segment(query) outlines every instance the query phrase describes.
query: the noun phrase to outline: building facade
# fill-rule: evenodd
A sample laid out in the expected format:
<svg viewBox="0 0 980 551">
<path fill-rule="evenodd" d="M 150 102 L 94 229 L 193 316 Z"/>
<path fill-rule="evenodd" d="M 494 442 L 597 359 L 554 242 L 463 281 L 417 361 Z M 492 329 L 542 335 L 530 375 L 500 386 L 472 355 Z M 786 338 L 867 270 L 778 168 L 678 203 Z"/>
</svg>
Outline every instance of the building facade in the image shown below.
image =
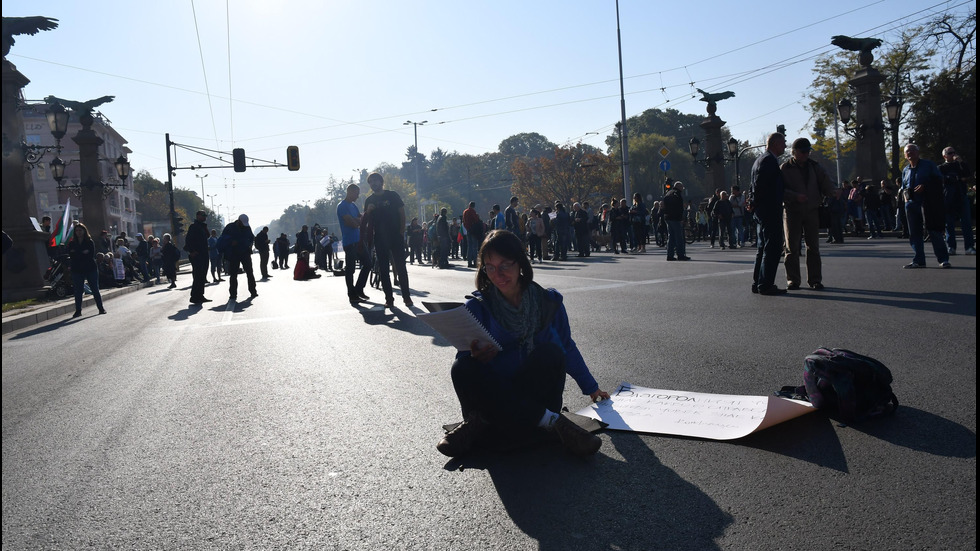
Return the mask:
<svg viewBox="0 0 980 551">
<path fill-rule="evenodd" d="M 48 215 L 54 220 L 62 216 L 66 205 L 70 200 L 73 219 L 82 218 L 81 202 L 70 189 L 60 189 L 51 172 L 49 165 L 54 156 L 50 153 L 30 173 L 33 183 L 37 213 L 30 213 L 39 220 Z M 128 237 L 143 231 L 141 217 L 137 207 L 138 196 L 133 187 L 132 182 L 129 178 L 124 187 L 110 187 L 105 190 L 111 190 L 103 204 L 108 228 L 89 228 L 96 234 L 102 229 L 107 229 L 113 236 L 125 231 Z M 126 145 L 128 141 L 111 127 L 111 123 L 101 112 L 95 112 L 92 129 L 104 141 L 99 149 L 101 180 L 107 184 L 120 184 L 113 163 L 119 156 L 128 156 L 131 151 Z M 25 139 L 30 145 L 54 146 L 56 141 L 50 132 L 45 115 L 47 104 L 27 104 L 23 110 Z M 61 141 L 62 149 L 59 157 L 67 164 L 62 184 L 69 187 L 80 183 L 77 145 L 71 139 L 82 127 L 73 113 L 65 136 Z"/>
</svg>

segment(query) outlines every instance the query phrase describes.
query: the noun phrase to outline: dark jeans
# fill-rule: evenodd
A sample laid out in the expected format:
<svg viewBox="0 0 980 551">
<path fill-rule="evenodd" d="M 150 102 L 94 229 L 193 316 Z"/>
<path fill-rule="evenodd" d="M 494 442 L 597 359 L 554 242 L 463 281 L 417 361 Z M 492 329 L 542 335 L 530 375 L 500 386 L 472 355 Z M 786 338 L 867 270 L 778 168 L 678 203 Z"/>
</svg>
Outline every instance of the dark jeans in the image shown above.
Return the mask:
<svg viewBox="0 0 980 551">
<path fill-rule="evenodd" d="M 354 298 L 363 292 L 370 273 L 371 265 L 371 260 L 369 255 L 362 255 L 358 252 L 359 246 L 358 242 L 353 244 L 344 246 L 345 258 L 345 264 L 344 268 L 347 290 L 349 298 Z M 353 276 L 359 259 L 361 263 L 361 268 L 355 285 Z"/>
<path fill-rule="evenodd" d="M 939 263 L 947 262 L 949 258 L 947 246 L 943 239 L 943 232 L 925 227 L 925 217 L 923 211 L 923 205 L 921 201 L 908 201 L 905 206 L 906 215 L 908 224 L 910 244 L 914 252 L 913 263 L 922 266 L 926 265 L 924 245 L 924 239 L 927 234 L 931 242 L 934 253 Z"/>
<path fill-rule="evenodd" d="M 566 374 L 564 354 L 558 344 L 548 343 L 537 346 L 521 366 L 513 378 L 502 378 L 491 369 L 468 356 L 457 359 L 451 368 L 451 376 L 464 419 L 477 412 L 493 425 L 511 429 L 535 427 L 543 416 L 545 409 L 560 414 Z"/>
<path fill-rule="evenodd" d="M 88 281 L 90 290 L 94 298 L 97 307 L 101 312 L 103 309 L 103 305 L 99 287 L 99 273 L 97 268 L 87 272 L 72 271 L 71 275 L 73 286 L 76 312 L 81 312 L 83 294 L 85 281 Z"/>
<path fill-rule="evenodd" d="M 467 261 L 475 265 L 481 244 L 480 235 L 472 231 L 467 234 L 468 245 L 467 248 Z"/>
<path fill-rule="evenodd" d="M 269 276 L 268 272 L 269 252 L 268 250 L 259 250 L 259 255 L 260 273 L 263 278 L 268 278 Z"/>
<path fill-rule="evenodd" d="M 190 260 L 192 271 L 192 286 L 190 296 L 191 300 L 201 299 L 205 298 L 204 293 L 205 286 L 207 282 L 207 276 L 209 261 L 207 254 L 198 252 Z"/>
<path fill-rule="evenodd" d="M 378 271 L 386 301 L 393 300 L 393 293 L 389 270 L 393 266 L 396 273 L 396 278 L 399 282 L 403 299 L 409 300 L 410 294 L 409 282 L 405 261 L 406 257 L 403 240 L 396 238 L 387 240 L 382 236 L 376 236 L 375 245 L 378 267 Z"/>
<path fill-rule="evenodd" d="M 774 285 L 776 273 L 779 265 L 784 242 L 782 216 L 780 215 L 758 220 L 757 240 L 758 249 L 753 272 L 753 284 L 760 290 Z"/>
<path fill-rule="evenodd" d="M 677 257 L 686 257 L 686 246 L 683 221 L 679 220 L 667 220 L 666 223 L 668 231 L 667 250 L 667 258 L 675 258 L 675 252 Z"/>
<path fill-rule="evenodd" d="M 251 294 L 257 294 L 256 283 L 252 266 L 251 255 L 248 254 L 238 258 L 229 256 L 227 259 L 229 263 L 230 274 L 229 281 L 229 294 L 232 299 L 237 298 L 238 282 L 238 274 L 243 270 L 247 278 L 248 288 Z"/>
<path fill-rule="evenodd" d="M 948 209 L 946 215 L 946 242 L 950 251 L 955 251 L 956 247 L 956 233 L 955 235 L 956 224 L 959 223 L 963 234 L 964 246 L 964 250 L 974 249 L 975 245 L 974 237 L 972 229 L 972 223 L 969 199 L 965 195 L 961 197 L 960 204 Z"/>
</svg>

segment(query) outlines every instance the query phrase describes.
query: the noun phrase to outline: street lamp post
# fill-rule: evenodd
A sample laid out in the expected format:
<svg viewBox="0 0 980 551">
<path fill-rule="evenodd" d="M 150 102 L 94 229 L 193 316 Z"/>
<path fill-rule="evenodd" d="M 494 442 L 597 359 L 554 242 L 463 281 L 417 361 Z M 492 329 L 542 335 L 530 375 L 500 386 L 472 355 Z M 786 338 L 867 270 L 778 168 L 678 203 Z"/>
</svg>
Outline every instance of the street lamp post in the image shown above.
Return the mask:
<svg viewBox="0 0 980 551">
<path fill-rule="evenodd" d="M 200 182 L 202 189 L 201 197 L 203 202 L 205 195 L 204 179 L 209 176 L 209 174 L 199 175 L 195 174 L 194 176 L 200 180 Z"/>
<path fill-rule="evenodd" d="M 901 153 L 899 138 L 899 123 L 901 116 L 902 105 L 900 98 L 900 93 L 898 85 L 898 80 L 896 77 L 896 88 L 895 93 L 886 104 L 886 111 L 889 124 L 889 128 L 891 132 L 892 148 L 891 182 L 900 177 L 899 165 Z"/>
<path fill-rule="evenodd" d="M 415 156 L 414 160 L 415 170 L 416 195 L 419 202 L 419 216 L 420 220 L 424 219 L 420 184 L 419 180 L 420 176 L 419 165 L 419 155 L 418 148 L 417 127 L 426 124 L 427 120 L 419 122 L 407 120 L 403 125 L 413 125 L 415 146 Z"/>
</svg>

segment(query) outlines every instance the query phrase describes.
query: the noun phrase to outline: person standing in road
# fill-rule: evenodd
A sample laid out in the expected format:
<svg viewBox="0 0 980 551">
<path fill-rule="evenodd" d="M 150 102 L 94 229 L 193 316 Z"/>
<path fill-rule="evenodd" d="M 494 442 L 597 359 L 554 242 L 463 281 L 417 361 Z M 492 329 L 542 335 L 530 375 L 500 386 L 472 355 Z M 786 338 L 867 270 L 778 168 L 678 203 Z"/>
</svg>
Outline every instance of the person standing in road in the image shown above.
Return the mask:
<svg viewBox="0 0 980 551">
<path fill-rule="evenodd" d="M 81 316 L 83 292 L 86 279 L 100 314 L 106 314 L 99 288 L 99 273 L 95 258 L 95 243 L 91 238 L 86 226 L 77 222 L 74 227 L 74 233 L 68 244 L 68 252 L 70 260 L 70 267 L 75 299 L 75 311 L 72 317 L 76 318 Z"/>
<path fill-rule="evenodd" d="M 345 263 L 344 267 L 345 279 L 349 300 L 352 306 L 369 298 L 363 293 L 371 270 L 370 252 L 362 249 L 360 230 L 362 218 L 356 203 L 360 193 L 359 185 L 351 183 L 347 188 L 345 199 L 340 202 L 337 208 L 337 216 L 340 221 L 342 233 L 341 242 L 345 255 Z M 353 274 L 359 261 L 362 266 L 355 285 Z"/>
<path fill-rule="evenodd" d="M 783 237 L 783 205 L 785 185 L 778 159 L 785 151 L 786 145 L 785 136 L 777 132 L 768 136 L 766 153 L 757 158 L 752 168 L 751 177 L 753 192 L 751 211 L 757 223 L 757 252 L 753 274 L 752 292 L 764 295 L 774 295 L 785 294 L 787 290 L 778 288 L 774 283 L 784 242 Z"/>
<path fill-rule="evenodd" d="M 440 269 L 447 269 L 451 267 L 448 259 L 451 248 L 451 241 L 450 226 L 448 220 L 448 208 L 442 208 L 436 222 L 436 230 L 438 245 L 438 261 L 435 266 Z"/>
<path fill-rule="evenodd" d="M 270 249 L 269 227 L 267 226 L 261 230 L 259 234 L 255 236 L 254 244 L 259 254 L 260 271 L 262 280 L 267 280 L 271 277 L 268 272 L 268 265 Z"/>
<path fill-rule="evenodd" d="M 805 241 L 806 249 L 807 284 L 814 289 L 822 289 L 822 270 L 819 252 L 819 209 L 824 197 L 833 197 L 836 191 L 825 170 L 816 162 L 810 158 L 811 143 L 805 138 L 799 138 L 793 142 L 791 153 L 792 158 L 781 166 L 781 172 L 785 183 L 784 202 L 785 211 L 784 218 L 785 246 L 787 252 L 784 262 L 788 290 L 798 290 L 802 282 L 800 269 L 801 239 Z"/>
<path fill-rule="evenodd" d="M 251 258 L 253 244 L 255 239 L 251 229 L 248 224 L 249 220 L 247 214 L 241 214 L 235 222 L 226 225 L 219 240 L 219 246 L 224 239 L 223 253 L 229 264 L 230 271 L 229 286 L 229 294 L 230 300 L 237 300 L 238 275 L 241 270 L 245 273 L 251 297 L 254 298 L 258 296 Z"/>
<path fill-rule="evenodd" d="M 466 231 L 467 245 L 467 267 L 475 267 L 477 254 L 484 234 L 484 230 L 483 223 L 475 209 L 476 203 L 471 201 L 466 209 L 462 212 L 462 224 Z"/>
<path fill-rule="evenodd" d="M 902 189 L 907 199 L 905 207 L 909 227 L 910 243 L 914 252 L 914 257 L 912 262 L 904 266 L 905 269 L 925 268 L 926 264 L 924 248 L 924 236 L 927 232 L 936 258 L 942 268 L 950 268 L 948 247 L 943 240 L 943 233 L 945 229 L 945 212 L 943 196 L 943 176 L 935 163 L 929 160 L 920 158 L 919 146 L 909 143 L 904 150 L 908 163 L 904 169 Z"/>
<path fill-rule="evenodd" d="M 664 197 L 662 202 L 663 208 L 663 216 L 668 230 L 667 247 L 667 261 L 679 260 L 684 261 L 690 260 L 690 257 L 686 256 L 686 246 L 684 228 L 684 201 L 683 197 L 684 185 L 680 182 L 675 182 L 672 188 Z"/>
<path fill-rule="evenodd" d="M 520 239 L 519 225 L 517 207 L 519 203 L 519 199 L 516 195 L 510 198 L 509 206 L 505 209 L 504 216 L 504 228 L 518 236 Z"/>
<path fill-rule="evenodd" d="M 208 242 L 210 265 L 210 273 L 214 284 L 224 280 L 221 276 L 223 271 L 222 262 L 222 256 L 217 247 L 218 235 L 216 229 L 211 229 Z"/>
<path fill-rule="evenodd" d="M 409 280 L 405 264 L 405 255 L 404 235 L 406 226 L 404 204 L 398 193 L 391 190 L 384 190 L 384 179 L 380 173 L 374 172 L 367 178 L 373 194 L 365 200 L 365 213 L 372 217 L 374 229 L 374 242 L 378 265 L 378 270 L 386 300 L 384 308 L 392 308 L 394 303 L 392 287 L 389 270 L 393 265 L 396 279 L 400 284 L 402 298 L 407 307 L 413 306 L 410 291 Z"/>
<path fill-rule="evenodd" d="M 967 190 L 971 174 L 968 165 L 960 159 L 953 147 L 946 147 L 942 153 L 945 161 L 939 168 L 944 177 L 944 197 L 946 213 L 946 240 L 950 256 L 956 254 L 956 223 L 960 224 L 964 242 L 964 251 L 967 256 L 976 254 L 970 207 L 970 202 Z"/>
<path fill-rule="evenodd" d="M 308 225 L 303 225 L 301 231 L 296 233 L 295 251 L 297 255 L 302 251 L 313 252 L 314 248 L 310 237 Z"/>
<path fill-rule="evenodd" d="M 204 289 L 207 281 L 209 258 L 208 245 L 209 231 L 206 223 L 207 213 L 202 210 L 196 212 L 195 220 L 189 227 L 187 231 L 184 248 L 188 255 L 192 268 L 192 284 L 190 298 L 191 304 L 200 304 L 212 301 L 204 296 Z"/>
</svg>

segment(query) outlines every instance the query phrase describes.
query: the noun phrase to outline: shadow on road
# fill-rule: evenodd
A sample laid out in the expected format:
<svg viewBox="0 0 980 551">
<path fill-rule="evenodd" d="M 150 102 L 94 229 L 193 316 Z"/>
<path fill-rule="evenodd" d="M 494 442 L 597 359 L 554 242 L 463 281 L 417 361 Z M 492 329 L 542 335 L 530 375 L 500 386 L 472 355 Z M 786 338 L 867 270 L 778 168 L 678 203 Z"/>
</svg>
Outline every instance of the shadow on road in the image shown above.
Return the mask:
<svg viewBox="0 0 980 551">
<path fill-rule="evenodd" d="M 563 453 L 558 443 L 547 443 L 531 449 L 450 461 L 446 468 L 450 470 L 476 468 L 488 472 L 510 517 L 522 531 L 539 542 L 538 549 L 546 551 L 629 549 L 718 549 L 715 541 L 733 521 L 732 517 L 721 509 L 704 492 L 662 464 L 637 433 L 615 432 L 609 434 L 613 446 L 622 459 L 600 453 L 584 460 Z"/>
<path fill-rule="evenodd" d="M 793 298 L 841 302 L 846 302 L 872 304 L 897 308 L 931 312 L 943 314 L 954 314 L 972 316 L 976 317 L 976 295 L 957 293 L 936 293 L 902 292 L 879 290 L 851 289 L 827 286 L 824 290 L 817 292 L 810 291 L 792 292 L 789 296 Z"/>
<path fill-rule="evenodd" d="M 976 434 L 966 427 L 934 414 L 918 409 L 900 405 L 895 415 L 872 420 L 849 427 L 898 446 L 939 456 L 969 459 L 976 458 Z"/>
<path fill-rule="evenodd" d="M 781 455 L 839 471 L 844 473 L 848 472 L 847 461 L 832 422 L 827 416 L 818 412 L 814 412 L 777 425 L 729 443 L 733 445 L 749 447 Z"/>
</svg>

